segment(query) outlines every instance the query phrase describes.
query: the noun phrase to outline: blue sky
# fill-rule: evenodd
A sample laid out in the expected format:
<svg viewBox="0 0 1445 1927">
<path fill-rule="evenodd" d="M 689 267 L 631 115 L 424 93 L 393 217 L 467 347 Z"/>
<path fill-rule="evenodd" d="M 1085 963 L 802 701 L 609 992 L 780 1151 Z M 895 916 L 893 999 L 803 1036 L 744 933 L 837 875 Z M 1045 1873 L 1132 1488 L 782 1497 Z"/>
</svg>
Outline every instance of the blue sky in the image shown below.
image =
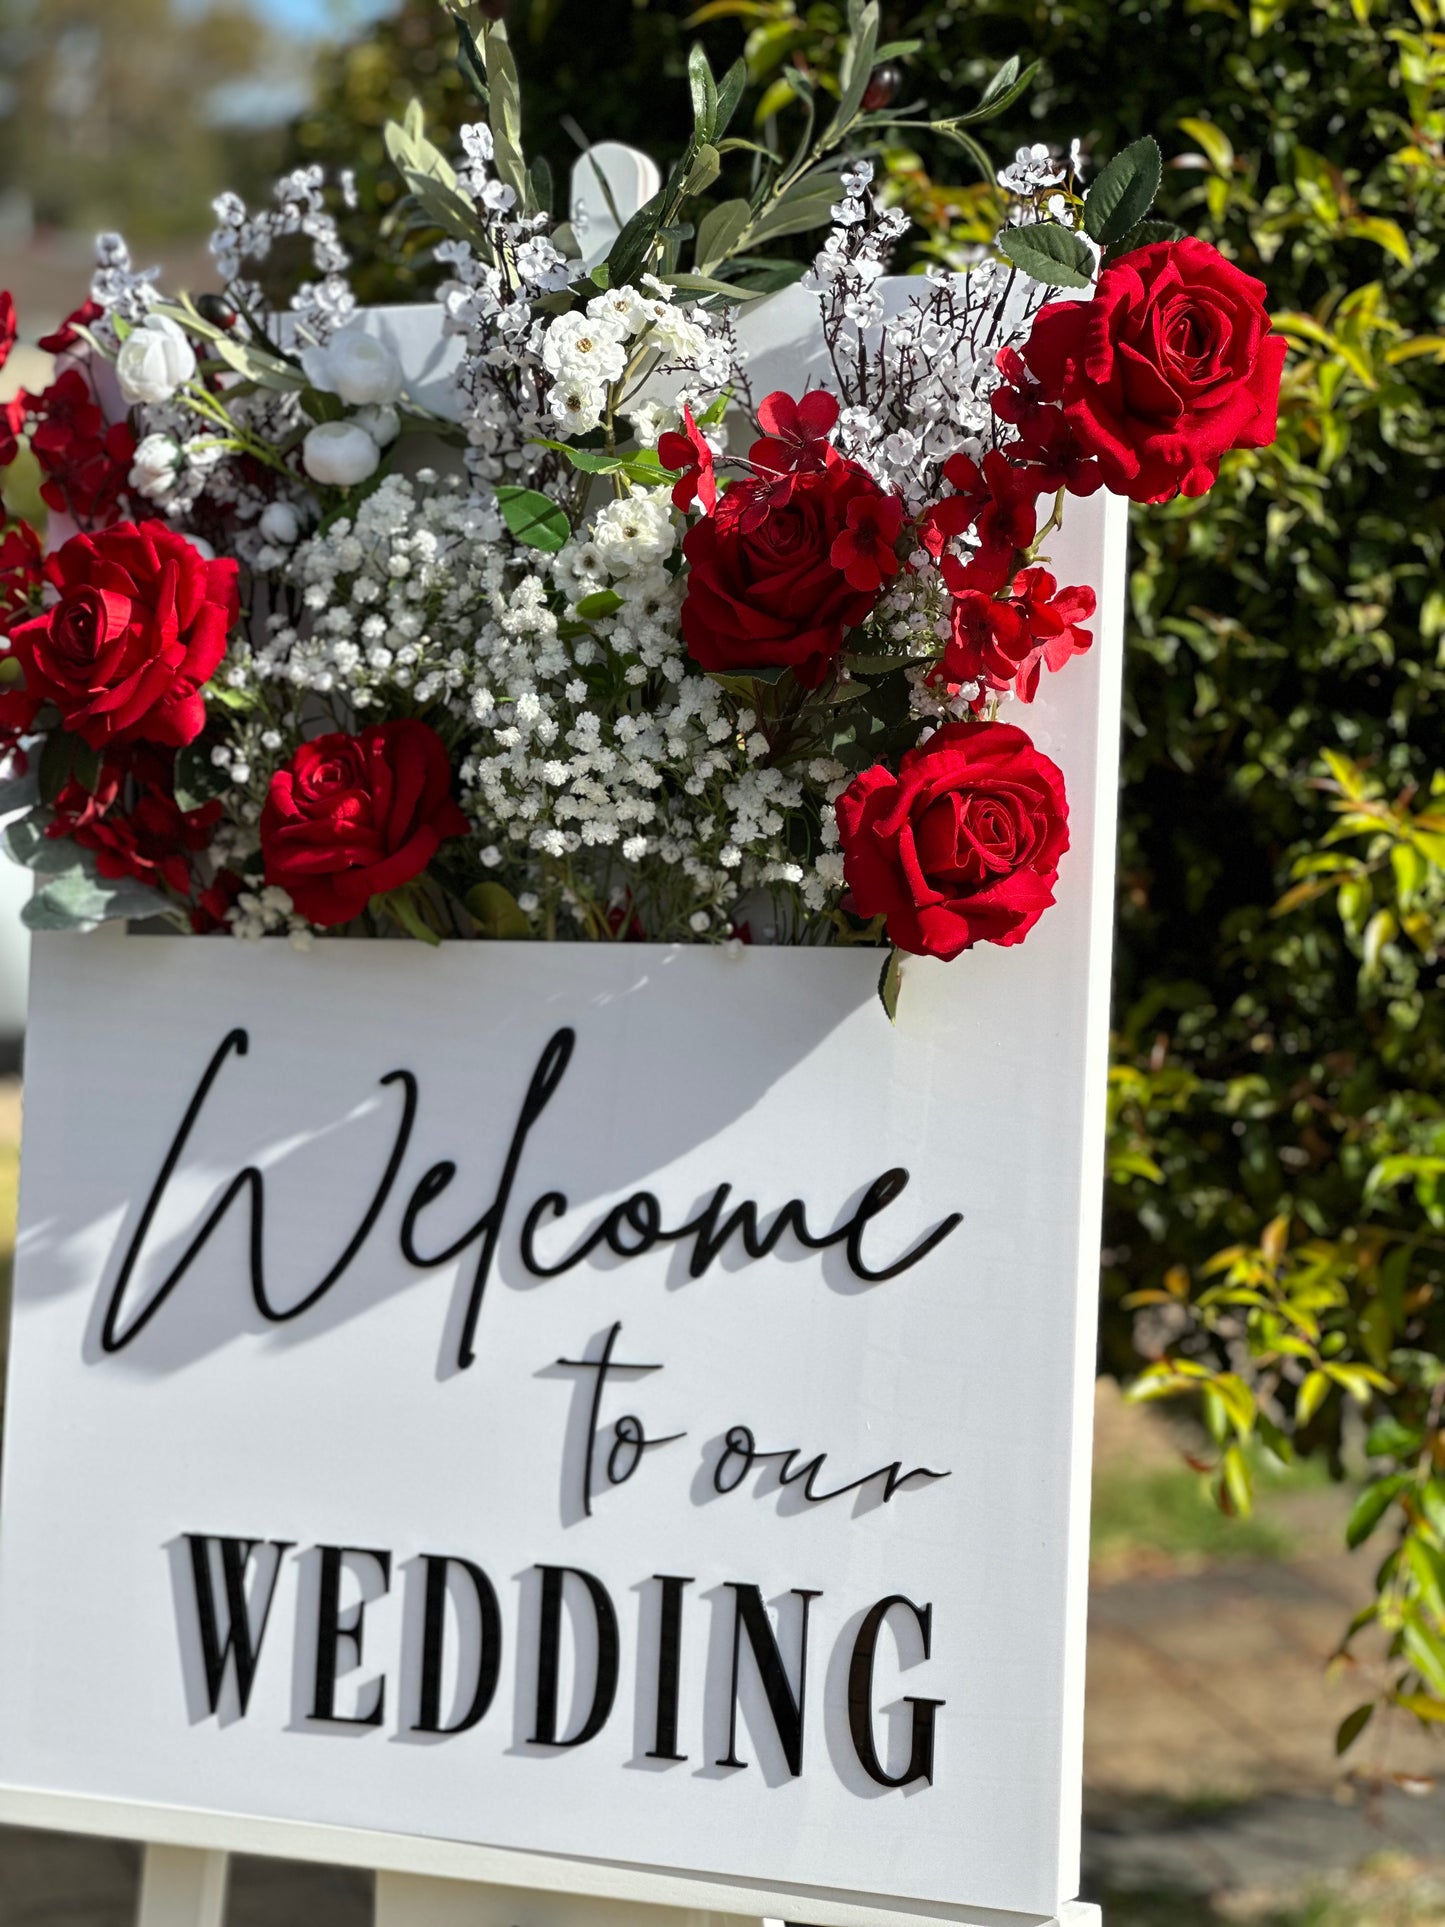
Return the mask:
<svg viewBox="0 0 1445 1927">
<path fill-rule="evenodd" d="M 315 34 L 338 28 L 387 11 L 390 0 L 248 0 L 255 13 L 282 27 L 298 33 Z"/>
</svg>

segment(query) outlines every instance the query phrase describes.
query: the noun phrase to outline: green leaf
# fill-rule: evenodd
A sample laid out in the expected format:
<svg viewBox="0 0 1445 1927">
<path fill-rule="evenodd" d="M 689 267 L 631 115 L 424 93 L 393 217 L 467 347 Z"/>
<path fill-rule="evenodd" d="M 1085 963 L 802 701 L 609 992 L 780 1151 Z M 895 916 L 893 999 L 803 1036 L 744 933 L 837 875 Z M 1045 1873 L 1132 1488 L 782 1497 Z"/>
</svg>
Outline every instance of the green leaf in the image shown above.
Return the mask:
<svg viewBox="0 0 1445 1927">
<path fill-rule="evenodd" d="M 1157 142 L 1147 136 L 1126 147 L 1104 167 L 1087 196 L 1084 209 L 1085 228 L 1090 237 L 1104 245 L 1120 240 L 1143 220 L 1156 198 L 1162 177 L 1162 158 Z"/>
<path fill-rule="evenodd" d="M 77 736 L 57 727 L 46 733 L 37 768 L 37 786 L 42 802 L 53 804 L 63 789 L 73 781 L 92 794 L 98 784 L 102 762 L 101 753 L 90 748 Z"/>
<path fill-rule="evenodd" d="M 715 137 L 718 111 L 718 92 L 705 51 L 701 43 L 694 43 L 688 55 L 687 67 L 693 110 L 696 139 L 700 143 L 710 143 Z"/>
<path fill-rule="evenodd" d="M 1175 242 L 1183 238 L 1184 230 L 1173 223 L 1160 220 L 1143 220 L 1126 235 L 1107 249 L 1104 259 L 1104 265 L 1110 265 L 1141 248 L 1163 242 Z"/>
<path fill-rule="evenodd" d="M 8 825 L 1 840 L 6 853 L 14 862 L 40 875 L 61 874 L 75 867 L 77 862 L 77 846 L 67 838 L 51 838 L 46 831 L 52 819 L 50 811 L 38 811 Z"/>
<path fill-rule="evenodd" d="M 665 187 L 643 205 L 622 227 L 612 244 L 606 262 L 612 286 L 620 286 L 635 282 L 647 263 L 661 224 L 666 192 Z"/>
<path fill-rule="evenodd" d="M 896 1023 L 898 1002 L 901 989 L 901 973 L 903 952 L 896 946 L 892 946 L 889 951 L 882 968 L 878 983 L 878 995 L 890 1023 Z"/>
<path fill-rule="evenodd" d="M 0 781 L 0 815 L 34 806 L 40 800 L 36 771 L 32 767 L 23 774 Z"/>
<path fill-rule="evenodd" d="M 1036 60 L 1021 70 L 1018 56 L 1013 56 L 1000 67 L 987 85 L 976 107 L 952 118 L 949 125 L 958 126 L 978 124 L 993 119 L 1007 111 L 1030 86 L 1041 64 Z"/>
<path fill-rule="evenodd" d="M 1375 1709 L 1374 1703 L 1370 1702 L 1357 1707 L 1341 1721 L 1335 1736 L 1335 1751 L 1337 1756 L 1342 1756 L 1360 1736 L 1370 1721 Z"/>
<path fill-rule="evenodd" d="M 1091 286 L 1094 273 L 1094 257 L 1084 240 L 1073 231 L 1054 222 L 1007 228 L 998 238 L 998 250 L 1013 264 L 1034 280 L 1049 286 L 1079 288 Z"/>
<path fill-rule="evenodd" d="M 393 891 L 379 894 L 370 899 L 368 909 L 375 917 L 385 912 L 412 937 L 433 947 L 439 947 L 441 940 L 440 935 L 425 922 L 413 901 L 410 885 Z"/>
<path fill-rule="evenodd" d="M 837 144 L 857 117 L 874 68 L 879 31 L 879 9 L 876 0 L 869 0 L 859 13 L 842 62 L 839 75 L 840 99 L 838 108 L 822 137 L 820 145 L 826 150 Z"/>
<path fill-rule="evenodd" d="M 699 272 L 705 274 L 725 260 L 745 231 L 751 216 L 751 209 L 748 200 L 739 198 L 725 201 L 710 210 L 699 222 L 695 252 L 695 261 Z"/>
<path fill-rule="evenodd" d="M 77 865 L 45 885 L 21 910 L 21 922 L 32 931 L 88 930 L 103 922 L 121 919 L 144 919 L 164 912 L 171 907 L 165 898 L 129 880 L 110 882 L 94 877 L 83 865 Z"/>
<path fill-rule="evenodd" d="M 621 597 L 612 589 L 603 589 L 586 596 L 576 606 L 576 615 L 584 621 L 594 621 L 611 615 L 623 606 Z"/>
<path fill-rule="evenodd" d="M 669 485 L 678 479 L 678 472 L 663 468 L 654 450 L 645 449 L 612 454 L 538 436 L 534 443 L 553 449 L 563 455 L 574 468 L 587 473 L 619 475 L 629 481 L 649 486 Z"/>
<path fill-rule="evenodd" d="M 747 84 L 747 69 L 746 60 L 739 58 L 729 69 L 718 88 L 715 120 L 712 138 L 715 142 L 721 139 L 736 112 Z"/>
<path fill-rule="evenodd" d="M 570 536 L 570 525 L 562 507 L 540 492 L 510 484 L 497 487 L 496 498 L 509 530 L 520 544 L 546 552 L 554 552 L 561 549 Z"/>
<path fill-rule="evenodd" d="M 824 188 L 812 188 L 806 195 L 783 197 L 762 215 L 751 231 L 750 242 L 755 245 L 792 235 L 810 231 L 829 222 L 831 218 L 831 209 L 839 200 L 840 186 L 836 179 Z"/>
<path fill-rule="evenodd" d="M 1345 1530 L 1346 1543 L 1350 1549 L 1356 1548 L 1369 1538 L 1398 1495 L 1414 1482 L 1411 1473 L 1396 1473 L 1367 1485 L 1359 1494 L 1348 1517 Z"/>
<path fill-rule="evenodd" d="M 494 939 L 525 939 L 531 935 L 530 923 L 513 896 L 502 884 L 482 880 L 467 892 L 464 900 L 467 908 L 479 925 L 483 936 Z"/>
<path fill-rule="evenodd" d="M 758 298 L 758 291 L 702 275 L 673 272 L 668 278 L 677 290 L 688 293 L 716 295 L 740 303 Z"/>
<path fill-rule="evenodd" d="M 523 159 L 521 128 L 521 98 L 519 76 L 510 48 L 505 23 L 489 20 L 483 26 L 482 50 L 491 97 L 490 123 L 494 145 L 494 164 L 498 177 L 515 192 L 525 212 L 532 211 L 530 199 L 531 186 Z"/>
</svg>

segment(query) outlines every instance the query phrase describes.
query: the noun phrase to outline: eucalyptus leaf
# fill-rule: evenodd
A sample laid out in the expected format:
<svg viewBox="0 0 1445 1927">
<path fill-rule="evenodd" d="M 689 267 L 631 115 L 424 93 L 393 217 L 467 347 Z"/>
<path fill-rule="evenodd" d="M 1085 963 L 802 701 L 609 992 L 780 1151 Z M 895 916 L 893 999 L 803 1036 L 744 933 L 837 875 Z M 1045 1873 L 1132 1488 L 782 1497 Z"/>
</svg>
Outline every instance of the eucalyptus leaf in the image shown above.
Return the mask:
<svg viewBox="0 0 1445 1927">
<path fill-rule="evenodd" d="M 840 92 L 839 106 L 821 139 L 826 149 L 841 140 L 858 115 L 873 71 L 879 31 L 879 11 L 876 0 L 869 0 L 858 12 L 856 27 L 850 37 L 839 76 Z"/>
<path fill-rule="evenodd" d="M 1156 197 L 1162 177 L 1162 158 L 1157 142 L 1147 136 L 1126 147 L 1103 168 L 1086 198 L 1084 212 L 1085 228 L 1090 237 L 1104 245 L 1120 240 L 1143 221 Z"/>
<path fill-rule="evenodd" d="M 514 485 L 503 485 L 496 489 L 497 502 L 509 529 L 517 540 L 527 546 L 547 552 L 559 551 L 570 537 L 570 525 L 565 513 L 559 505 L 540 492 Z"/>
<path fill-rule="evenodd" d="M 731 122 L 741 101 L 747 82 L 747 68 L 745 60 L 739 58 L 728 70 L 718 88 L 715 120 L 712 138 L 715 143 L 720 140 Z"/>
<path fill-rule="evenodd" d="M 672 284 L 682 292 L 703 295 L 714 295 L 737 302 L 744 302 L 756 298 L 756 291 L 708 276 L 696 274 L 674 273 L 670 277 Z"/>
<path fill-rule="evenodd" d="M 1094 272 L 1094 256 L 1084 240 L 1073 231 L 1059 224 L 1046 222 L 1006 229 L 998 238 L 998 249 L 1008 260 L 1034 280 L 1049 286 L 1079 288 L 1091 286 Z"/>
<path fill-rule="evenodd" d="M 0 815 L 35 805 L 40 798 L 36 772 L 33 767 L 22 774 L 0 781 Z"/>
<path fill-rule="evenodd" d="M 718 92 L 706 53 L 701 43 L 694 43 L 688 54 L 687 67 L 697 141 L 701 144 L 710 142 L 715 138 L 718 108 Z"/>
<path fill-rule="evenodd" d="M 832 206 L 839 200 L 839 185 L 836 180 L 830 186 L 792 200 L 780 200 L 762 215 L 752 230 L 750 240 L 756 244 L 810 231 L 830 222 Z"/>
<path fill-rule="evenodd" d="M 21 922 L 32 931 L 87 930 L 107 921 L 148 918 L 168 911 L 172 906 L 162 896 L 130 880 L 110 882 L 91 875 L 78 864 L 45 884 L 21 909 Z"/>
<path fill-rule="evenodd" d="M 49 811 L 37 811 L 8 825 L 0 841 L 12 861 L 41 875 L 58 875 L 77 866 L 76 846 L 65 839 L 48 837 L 47 830 L 52 818 Z"/>
</svg>

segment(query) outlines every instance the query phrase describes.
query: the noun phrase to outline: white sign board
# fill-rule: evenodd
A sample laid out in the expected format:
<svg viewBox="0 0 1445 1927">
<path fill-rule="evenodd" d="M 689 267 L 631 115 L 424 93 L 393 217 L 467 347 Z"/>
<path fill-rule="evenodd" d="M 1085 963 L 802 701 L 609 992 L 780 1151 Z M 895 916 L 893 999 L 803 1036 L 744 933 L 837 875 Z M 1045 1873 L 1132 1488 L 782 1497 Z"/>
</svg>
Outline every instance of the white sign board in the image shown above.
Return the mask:
<svg viewBox="0 0 1445 1927">
<path fill-rule="evenodd" d="M 1050 1916 L 1077 1888 L 1088 1454 L 1106 1045 L 1123 518 L 1101 499 L 1073 504 L 1059 572 L 1101 592 L 1100 642 L 1048 685 L 1027 724 L 1067 776 L 1073 829 L 1055 904 L 1022 946 L 907 968 L 896 1029 L 875 999 L 878 952 L 572 945 L 318 943 L 310 953 L 219 940 L 43 937 L 36 944 L 0 1545 L 0 1784 L 126 1810 L 249 1816 L 252 1843 L 286 1850 L 286 1824 L 511 1850 L 586 1890 L 659 1898 L 721 1880 L 762 1911 L 819 1919 L 839 1897 L 897 1914 Z"/>
</svg>

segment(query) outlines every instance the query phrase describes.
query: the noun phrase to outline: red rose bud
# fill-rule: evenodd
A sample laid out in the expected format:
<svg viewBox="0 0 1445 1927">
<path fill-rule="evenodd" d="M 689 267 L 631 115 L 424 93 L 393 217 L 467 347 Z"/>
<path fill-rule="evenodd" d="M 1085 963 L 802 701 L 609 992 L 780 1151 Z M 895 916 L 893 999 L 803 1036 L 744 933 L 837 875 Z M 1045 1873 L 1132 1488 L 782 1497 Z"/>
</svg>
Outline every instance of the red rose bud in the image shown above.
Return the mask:
<svg viewBox="0 0 1445 1927">
<path fill-rule="evenodd" d="M 451 796 L 451 770 L 445 746 L 434 730 L 419 720 L 406 719 L 369 726 L 357 735 L 331 733 L 307 741 L 273 777 L 259 827 L 266 882 L 289 892 L 298 913 L 317 926 L 330 927 L 349 922 L 363 911 L 373 897 L 395 890 L 423 873 L 444 840 L 467 832 L 467 820 Z"/>
<path fill-rule="evenodd" d="M 1010 945 L 1021 941 L 1052 901 L 1059 860 L 1068 847 L 1067 806 L 1062 774 L 1021 729 L 1008 724 L 962 722 L 943 725 L 925 743 L 903 755 L 897 775 L 881 764 L 864 771 L 837 800 L 836 812 L 852 909 L 865 918 L 885 916 L 888 940 L 905 951 L 951 959 L 981 940 Z"/>
<path fill-rule="evenodd" d="M 1179 493 L 1196 497 L 1212 486 L 1225 451 L 1266 446 L 1275 437 L 1279 384 L 1287 344 L 1270 326 L 1263 283 L 1237 269 L 1210 245 L 1191 237 L 1137 249 L 1101 272 L 1092 301 L 1054 301 L 1039 311 L 1022 354 L 1046 402 L 1058 402 L 1082 452 L 1097 458 L 1106 487 L 1140 502 L 1163 501 Z"/>
<path fill-rule="evenodd" d="M 24 672 L 27 695 L 57 705 L 64 726 L 97 750 L 135 739 L 182 747 L 200 734 L 206 720 L 202 687 L 221 662 L 238 609 L 237 563 L 206 558 L 184 537 L 161 521 L 121 525 L 96 535 L 76 535 L 50 560 L 46 570 L 60 597 L 46 613 L 13 628 L 11 647 Z"/>
<path fill-rule="evenodd" d="M 659 437 L 657 450 L 659 460 L 666 469 L 682 471 L 671 492 L 674 505 L 684 512 L 697 502 L 704 514 L 712 514 L 717 502 L 717 489 L 711 448 L 695 420 L 689 407 L 684 405 L 685 433 L 669 431 Z"/>
<path fill-rule="evenodd" d="M 841 649 L 844 633 L 867 618 L 878 588 L 858 588 L 833 558 L 840 537 L 851 534 L 853 566 L 867 575 L 863 555 L 876 559 L 876 537 L 865 527 L 849 523 L 856 504 L 882 505 L 889 500 L 861 467 L 838 460 L 826 467 L 791 475 L 781 491 L 773 475 L 735 484 L 721 499 L 715 515 L 692 526 L 682 543 L 689 567 L 680 625 L 691 656 L 704 671 L 732 674 L 786 666 L 807 688 L 820 686 Z"/>
</svg>

